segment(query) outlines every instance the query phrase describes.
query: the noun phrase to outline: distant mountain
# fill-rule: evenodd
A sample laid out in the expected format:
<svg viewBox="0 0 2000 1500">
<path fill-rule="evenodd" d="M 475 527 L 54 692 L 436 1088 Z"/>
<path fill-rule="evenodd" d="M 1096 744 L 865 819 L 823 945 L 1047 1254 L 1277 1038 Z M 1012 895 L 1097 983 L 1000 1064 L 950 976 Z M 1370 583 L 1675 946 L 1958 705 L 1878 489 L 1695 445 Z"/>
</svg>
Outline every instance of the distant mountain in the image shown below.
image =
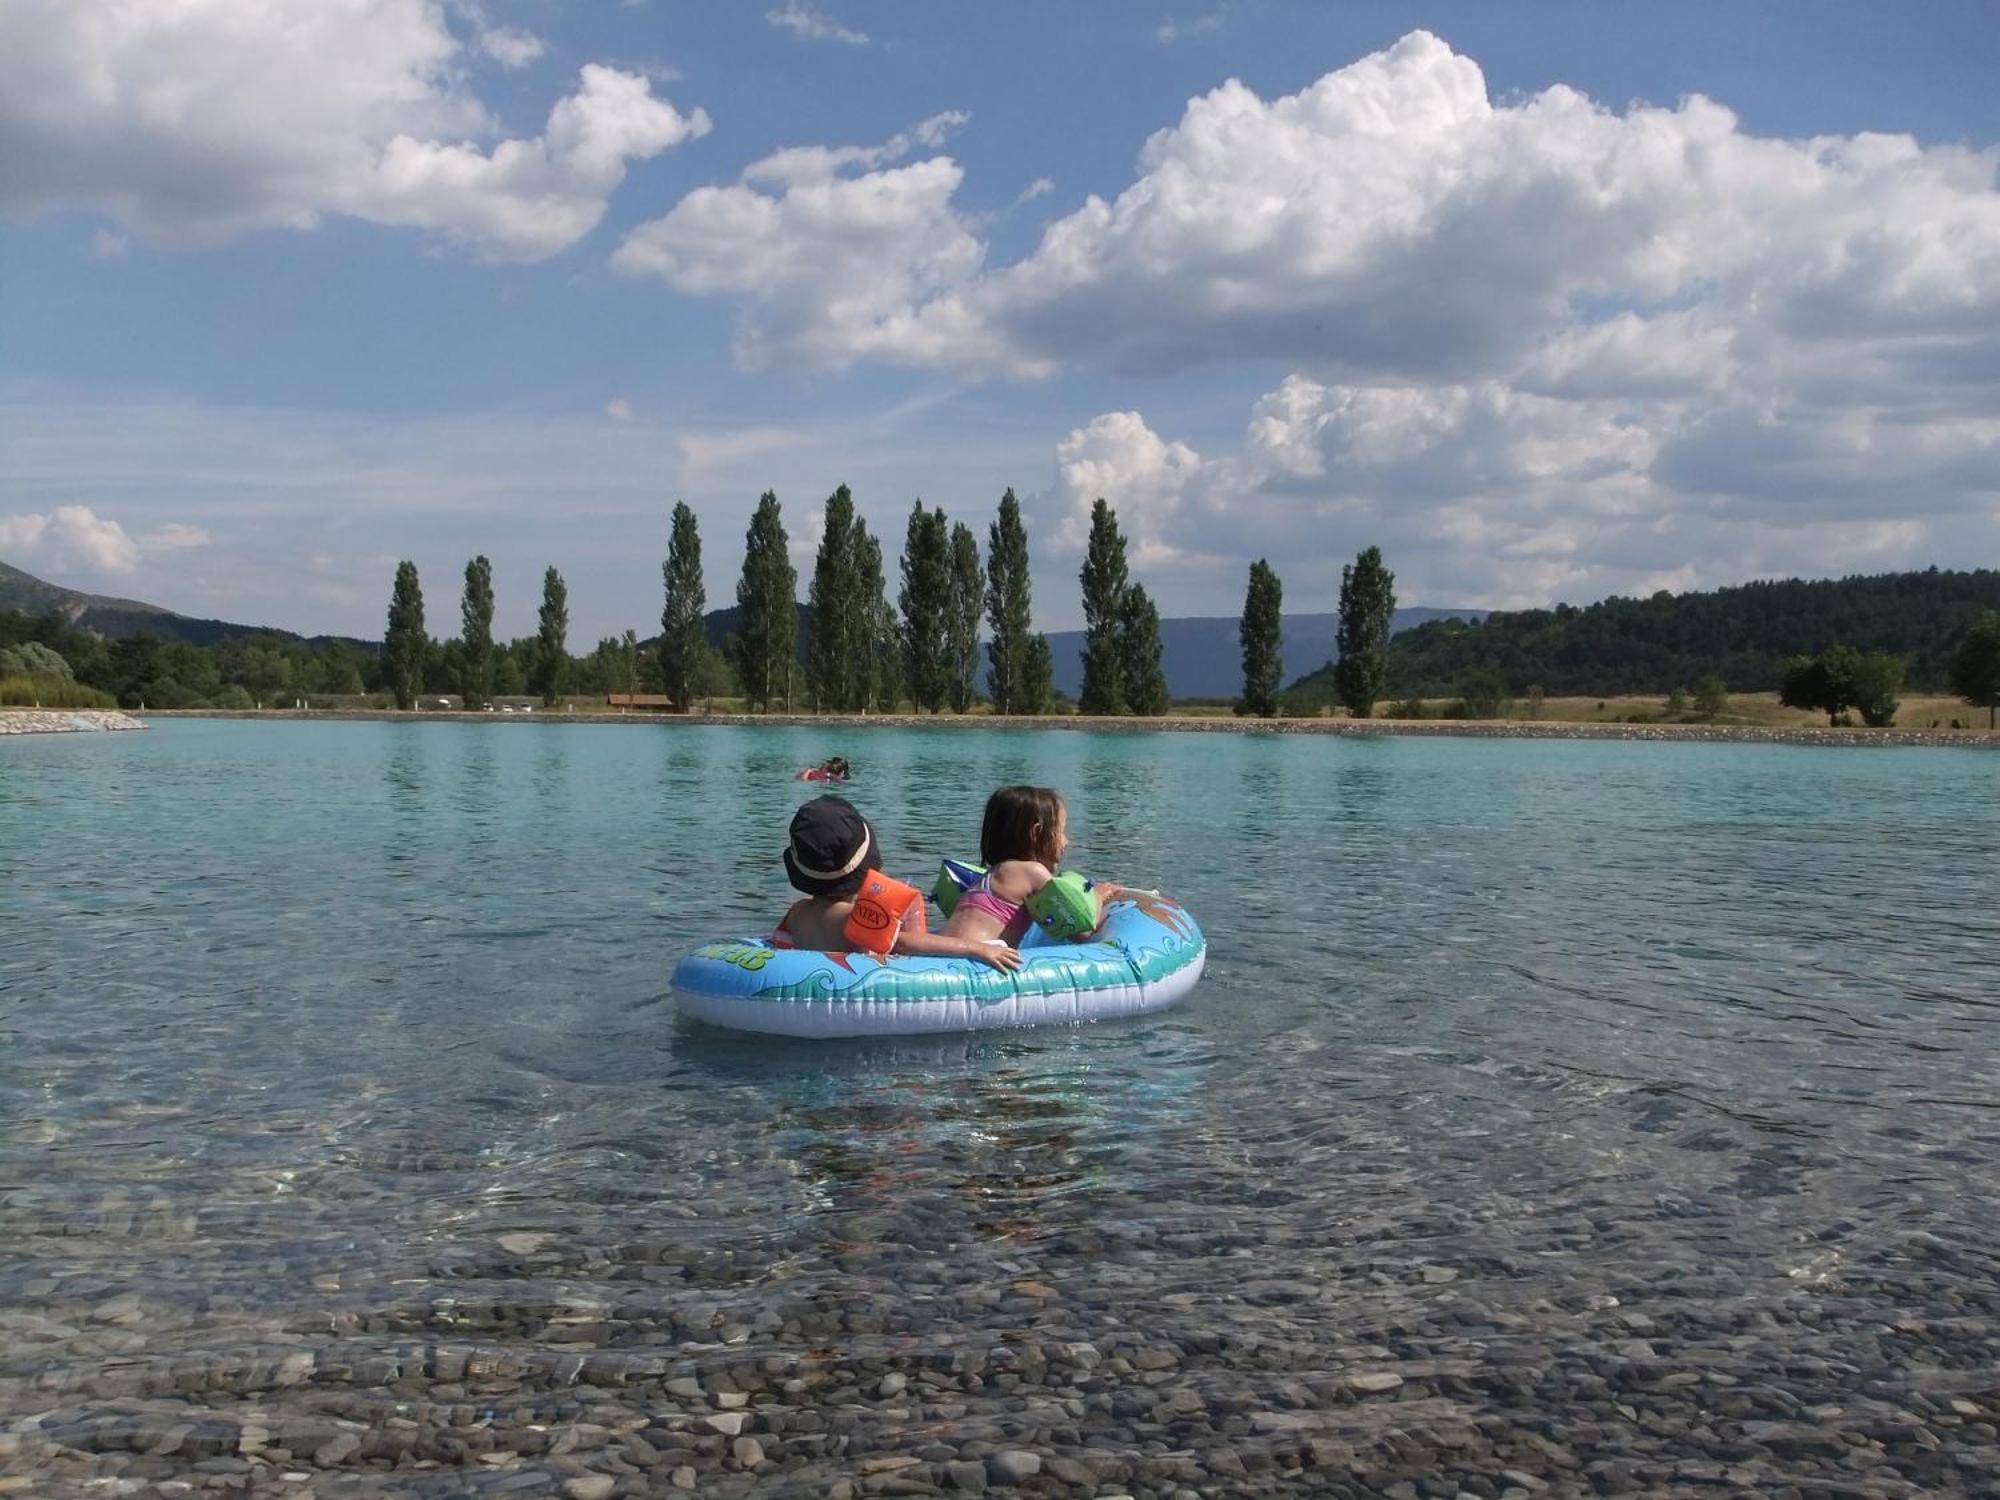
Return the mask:
<svg viewBox="0 0 2000 1500">
<path fill-rule="evenodd" d="M 1181 617 L 1161 620 L 1163 664 L 1170 694 L 1177 698 L 1234 698 L 1242 692 L 1243 674 L 1238 617 Z M 1338 616 L 1327 613 L 1286 615 L 1283 620 L 1283 681 L 1291 681 L 1333 660 Z M 1049 634 L 1056 688 L 1073 697 L 1081 691 L 1083 631 L 1063 631 Z M 1391 631 L 1398 632 L 1436 620 L 1452 619 L 1474 621 L 1485 618 L 1485 610 L 1413 607 L 1396 610 Z"/>
<path fill-rule="evenodd" d="M 252 635 L 269 635 L 288 640 L 320 644 L 339 639 L 364 652 L 379 652 L 380 642 L 328 636 L 303 637 L 285 630 L 187 616 L 144 602 L 83 592 L 52 584 L 0 561 L 0 610 L 17 610 L 33 615 L 60 613 L 74 626 L 112 640 L 147 635 L 163 640 L 183 640 L 206 648 L 228 639 Z"/>
</svg>

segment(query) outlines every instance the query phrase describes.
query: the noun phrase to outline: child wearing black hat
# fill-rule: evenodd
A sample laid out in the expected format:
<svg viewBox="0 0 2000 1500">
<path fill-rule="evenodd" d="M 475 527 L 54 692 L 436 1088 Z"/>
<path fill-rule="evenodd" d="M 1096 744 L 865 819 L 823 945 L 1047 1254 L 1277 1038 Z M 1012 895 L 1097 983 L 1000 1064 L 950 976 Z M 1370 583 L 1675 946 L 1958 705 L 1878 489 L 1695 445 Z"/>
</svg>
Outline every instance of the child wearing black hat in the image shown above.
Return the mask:
<svg viewBox="0 0 2000 1500">
<path fill-rule="evenodd" d="M 783 860 L 791 884 L 807 897 L 791 906 L 771 936 L 776 947 L 832 951 L 866 951 L 882 958 L 890 953 L 973 958 L 1008 972 L 1021 967 L 1019 950 L 1005 943 L 928 933 L 922 893 L 882 874 L 879 846 L 868 821 L 846 799 L 829 794 L 802 805 L 794 816 Z"/>
</svg>

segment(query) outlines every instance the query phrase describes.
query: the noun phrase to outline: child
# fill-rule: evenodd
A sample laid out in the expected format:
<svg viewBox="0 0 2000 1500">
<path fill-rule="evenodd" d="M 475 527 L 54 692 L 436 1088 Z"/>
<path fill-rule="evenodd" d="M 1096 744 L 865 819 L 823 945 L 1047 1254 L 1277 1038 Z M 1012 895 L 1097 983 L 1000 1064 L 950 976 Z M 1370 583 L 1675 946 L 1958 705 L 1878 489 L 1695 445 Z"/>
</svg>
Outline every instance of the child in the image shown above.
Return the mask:
<svg viewBox="0 0 2000 1500">
<path fill-rule="evenodd" d="M 795 779 L 810 781 L 847 781 L 850 777 L 850 769 L 845 757 L 833 756 L 824 761 L 817 767 L 805 769 L 798 772 Z"/>
<path fill-rule="evenodd" d="M 792 820 L 784 862 L 791 884 L 807 896 L 790 907 L 771 937 L 774 947 L 829 951 L 867 951 L 881 958 L 891 952 L 927 956 L 954 956 L 978 959 L 1006 972 L 1020 968 L 1021 957 L 1012 943 L 926 932 L 922 893 L 882 875 L 880 850 L 870 825 L 846 799 L 827 794 L 801 806 Z"/>
<path fill-rule="evenodd" d="M 962 893 L 942 933 L 947 937 L 994 938 L 1017 945 L 1034 924 L 1025 904 L 1052 879 L 1067 849 L 1066 807 L 1060 794 L 1048 787 L 1010 786 L 997 789 L 988 800 L 982 822 L 979 853 L 987 871 Z M 1123 894 L 1119 886 L 1100 882 L 1093 887 L 1102 904 Z"/>
</svg>

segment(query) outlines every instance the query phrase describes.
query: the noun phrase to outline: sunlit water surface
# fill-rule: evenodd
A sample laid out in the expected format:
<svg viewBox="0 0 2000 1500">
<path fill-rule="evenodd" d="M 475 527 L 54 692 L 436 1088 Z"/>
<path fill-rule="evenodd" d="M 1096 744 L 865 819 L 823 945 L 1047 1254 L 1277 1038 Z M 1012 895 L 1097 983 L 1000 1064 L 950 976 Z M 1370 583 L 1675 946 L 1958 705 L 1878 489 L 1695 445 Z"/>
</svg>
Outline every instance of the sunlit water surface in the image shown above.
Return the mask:
<svg viewBox="0 0 2000 1500">
<path fill-rule="evenodd" d="M 1409 1423 L 1506 1410 L 1510 1379 L 1661 1381 L 1676 1370 L 1773 1395 L 1775 1417 L 1858 1390 L 1888 1405 L 1994 1394 L 2000 1000 L 2000 756 L 1973 751 L 1267 736 L 482 724 L 158 722 L 146 733 L 0 741 L 0 1405 L 27 1468 L 38 1432 L 95 1456 L 145 1449 L 161 1421 L 253 1404 L 273 1421 L 329 1403 L 367 1424 L 374 1404 L 442 1424 L 452 1401 L 518 1389 L 516 1417 L 561 1421 L 566 1390 L 682 1371 L 882 1360 L 943 1370 L 1036 1332 L 1120 1353 L 1168 1342 L 1201 1399 L 1298 1406 L 1285 1382 L 1402 1369 Z M 1001 782 L 1053 783 L 1070 799 L 1073 866 L 1182 898 L 1210 937 L 1208 976 L 1179 1010 L 1100 1028 L 827 1044 L 738 1038 L 677 1018 L 666 981 L 677 956 L 707 938 L 765 929 L 788 898 L 778 857 L 803 764 L 844 752 L 894 872 L 926 884 L 940 854 L 973 854 L 982 799 Z M 505 1355 L 486 1387 L 439 1355 L 456 1347 Z"/>
</svg>

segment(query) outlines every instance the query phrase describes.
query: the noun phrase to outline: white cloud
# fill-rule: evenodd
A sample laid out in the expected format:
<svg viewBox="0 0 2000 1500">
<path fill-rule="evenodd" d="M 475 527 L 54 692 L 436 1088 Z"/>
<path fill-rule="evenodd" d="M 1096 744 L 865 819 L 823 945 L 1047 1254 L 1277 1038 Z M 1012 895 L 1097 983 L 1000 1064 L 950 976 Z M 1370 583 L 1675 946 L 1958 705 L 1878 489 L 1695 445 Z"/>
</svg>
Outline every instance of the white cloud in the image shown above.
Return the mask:
<svg viewBox="0 0 2000 1500">
<path fill-rule="evenodd" d="M 130 237 L 115 233 L 100 227 L 92 233 L 91 252 L 96 259 L 108 261 L 121 260 L 127 257 L 130 251 Z"/>
<path fill-rule="evenodd" d="M 1015 198 L 1010 206 L 1016 208 L 1053 192 L 1055 187 L 1054 179 L 1044 176 L 1036 179 Z"/>
<path fill-rule="evenodd" d="M 1102 494 L 1136 543 L 1133 565 L 1184 598 L 1260 555 L 1310 581 L 1298 607 L 1322 604 L 1340 563 L 1365 544 L 1381 544 L 1417 601 L 1519 607 L 1733 583 L 1749 577 L 1894 569 L 1989 554 L 2000 541 L 2000 417 L 1923 424 L 1847 417 L 1830 434 L 1799 413 L 1775 414 L 1722 398 L 1620 394 L 1594 400 L 1547 396 L 1495 382 L 1434 386 L 1330 385 L 1296 374 L 1256 401 L 1240 445 L 1214 458 L 1155 433 L 1138 412 L 1106 413 L 1057 444 L 1055 484 L 1033 500 L 1037 535 L 1053 553 L 1080 554 L 1091 501 Z"/>
<path fill-rule="evenodd" d="M 784 148 L 750 164 L 741 174 L 744 182 L 762 182 L 782 187 L 810 185 L 830 181 L 849 168 L 872 170 L 905 158 L 918 146 L 933 149 L 941 145 L 953 131 L 963 127 L 971 119 L 969 112 L 952 110 L 929 117 L 878 146 L 865 147 L 855 146 L 839 147 L 813 146 Z"/>
<path fill-rule="evenodd" d="M 851 226 L 805 212 L 781 216 L 792 252 L 756 287 L 685 277 L 683 291 L 745 297 L 746 348 L 760 356 L 824 354 L 857 297 L 873 308 L 870 358 L 1013 375 L 1081 364 L 1152 375 L 1217 362 L 1276 359 L 1330 378 L 1362 382 L 1503 379 L 1552 390 L 1611 375 L 1659 390 L 1770 367 L 1951 360 L 1989 380 L 2000 359 L 2000 154 L 1870 134 L 1791 141 L 1747 135 L 1727 108 L 1695 95 L 1672 108 L 1605 109 L 1567 86 L 1496 105 L 1475 62 L 1419 31 L 1290 95 L 1268 101 L 1234 80 L 1190 101 L 1178 123 L 1147 140 L 1134 182 L 1114 199 L 1093 198 L 1048 226 L 1034 253 L 994 269 L 976 244 L 912 277 L 907 258 L 946 238 L 976 237 L 950 191 L 909 198 L 908 183 L 883 170 L 845 179 L 848 195 L 899 199 L 907 228 L 864 280 L 820 278 L 812 268 L 820 241 L 839 258 Z M 786 161 L 816 161 L 822 174 L 872 165 L 860 154 L 803 147 Z M 762 316 L 773 300 L 791 309 L 781 328 Z"/>
<path fill-rule="evenodd" d="M 128 574 L 138 566 L 141 549 L 117 521 L 97 515 L 89 506 L 64 504 L 46 513 L 22 513 L 0 516 L 0 550 L 18 562 L 60 570 L 73 569 L 102 574 Z"/>
<path fill-rule="evenodd" d="M 797 446 L 805 441 L 805 435 L 793 429 L 771 426 L 756 426 L 747 428 L 684 432 L 678 437 L 677 444 L 687 477 L 694 479 L 741 467 L 744 460 L 759 457 Z"/>
<path fill-rule="evenodd" d="M 510 70 L 523 68 L 540 58 L 546 50 L 545 43 L 532 33 L 517 28 L 501 27 L 482 31 L 479 37 L 480 49 L 488 56 Z"/>
<path fill-rule="evenodd" d="M 964 174 L 947 156 L 842 178 L 840 168 L 890 151 L 899 156 L 910 147 L 900 136 L 883 148 L 810 148 L 780 152 L 748 168 L 746 179 L 780 184 L 775 196 L 748 185 L 697 188 L 665 216 L 632 230 L 613 257 L 613 266 L 627 274 L 659 276 L 686 294 L 737 294 L 749 299 L 735 340 L 739 361 L 752 369 L 784 359 L 836 370 L 870 357 L 904 357 L 926 339 L 932 342 L 931 362 L 946 363 L 946 346 L 957 334 L 949 319 L 915 314 L 941 289 L 961 285 L 978 271 L 984 247 L 948 205 Z"/>
<path fill-rule="evenodd" d="M 783 9 L 766 12 L 766 19 L 772 26 L 789 31 L 801 39 L 830 40 L 856 46 L 867 45 L 870 39 L 866 33 L 843 25 L 829 16 L 797 0 L 788 0 Z"/>
<path fill-rule="evenodd" d="M 208 547 L 212 541 L 210 534 L 201 527 L 182 523 L 168 523 L 144 533 L 138 541 L 145 552 L 175 551 Z"/>
<path fill-rule="evenodd" d="M 633 409 L 628 399 L 620 397 L 612 399 L 607 405 L 606 412 L 613 420 L 623 423 L 631 421 L 633 416 Z"/>
<path fill-rule="evenodd" d="M 327 213 L 434 231 L 496 260 L 535 260 L 565 249 L 595 225 L 630 160 L 649 157 L 710 128 L 700 109 L 684 116 L 637 75 L 586 65 L 577 92 L 555 104 L 541 137 L 509 139 L 482 103 L 465 89 L 464 48 L 430 0 L 365 0 L 287 8 L 252 0 L 130 0 L 115 7 L 64 0 L 15 0 L 0 13 L 0 210 L 16 215 L 87 206 L 158 243 L 200 247 L 264 227 L 309 228 Z"/>
<path fill-rule="evenodd" d="M 1186 22 L 1167 21 L 1156 28 L 1155 38 L 1164 45 L 1192 37 L 1213 33 L 1221 28 L 1227 17 L 1227 7 L 1224 6 Z"/>
</svg>

